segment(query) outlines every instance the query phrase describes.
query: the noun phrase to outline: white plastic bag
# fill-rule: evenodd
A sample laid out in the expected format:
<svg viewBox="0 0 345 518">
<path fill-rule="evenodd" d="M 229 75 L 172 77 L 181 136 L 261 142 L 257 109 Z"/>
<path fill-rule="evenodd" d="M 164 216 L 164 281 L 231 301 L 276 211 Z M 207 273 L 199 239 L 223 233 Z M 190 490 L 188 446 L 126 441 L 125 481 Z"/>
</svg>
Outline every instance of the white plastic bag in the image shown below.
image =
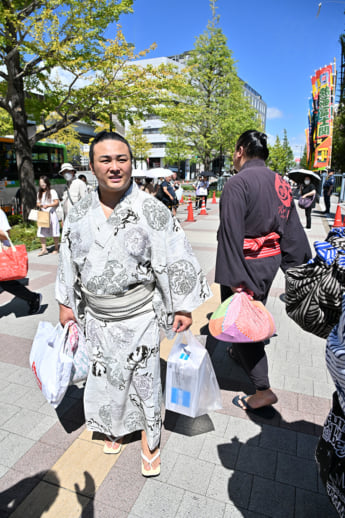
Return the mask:
<svg viewBox="0 0 345 518">
<path fill-rule="evenodd" d="M 65 324 L 68 328 L 68 332 L 66 335 L 66 353 L 73 358 L 73 363 L 71 372 L 70 385 L 78 383 L 87 379 L 89 368 L 89 360 L 85 336 L 77 323 L 71 320 Z"/>
<path fill-rule="evenodd" d="M 191 331 L 178 334 L 168 358 L 167 367 L 165 398 L 165 403 L 166 409 L 185 415 L 192 417 L 200 416 L 212 411 L 217 410 L 222 408 L 220 389 L 216 378 L 212 363 L 207 350 L 197 341 Z"/>
<path fill-rule="evenodd" d="M 40 322 L 34 339 L 30 354 L 30 365 L 38 383 L 40 389 L 49 403 L 55 408 L 60 404 L 67 390 L 70 381 L 73 362 L 73 358 L 67 354 L 66 347 L 66 335 L 68 331 L 68 326 L 63 327 L 60 323 L 55 326 L 48 322 Z"/>
</svg>

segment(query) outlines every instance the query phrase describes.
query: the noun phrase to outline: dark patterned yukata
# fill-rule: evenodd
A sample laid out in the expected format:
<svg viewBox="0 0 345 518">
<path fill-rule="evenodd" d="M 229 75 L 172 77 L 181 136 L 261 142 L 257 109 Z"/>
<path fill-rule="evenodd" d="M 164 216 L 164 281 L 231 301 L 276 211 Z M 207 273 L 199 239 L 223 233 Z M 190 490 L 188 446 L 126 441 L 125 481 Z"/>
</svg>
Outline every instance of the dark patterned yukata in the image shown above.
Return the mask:
<svg viewBox="0 0 345 518">
<path fill-rule="evenodd" d="M 297 213 L 289 184 L 278 174 L 266 167 L 264 160 L 255 158 L 246 162 L 238 173 L 229 179 L 224 188 L 220 203 L 220 225 L 218 231 L 218 245 L 216 265 L 215 281 L 222 285 L 222 299 L 225 300 L 232 293 L 231 288 L 242 288 L 253 293 L 255 299 L 265 302 L 274 278 L 279 268 L 285 269 L 307 262 L 311 256 L 311 250 Z M 260 373 L 253 378 L 253 366 L 258 365 L 261 360 L 268 362 L 264 353 L 264 343 L 259 348 L 257 343 L 250 347 L 248 343 L 233 348 L 241 354 L 241 360 L 258 390 L 264 390 L 268 388 L 267 368 L 259 369 Z M 242 352 L 248 352 L 251 358 L 242 358 Z M 262 375 L 266 370 L 266 375 Z"/>
<path fill-rule="evenodd" d="M 208 284 L 189 243 L 178 222 L 164 205 L 132 184 L 107 220 L 104 214 L 97 191 L 90 193 L 71 209 L 65 222 L 60 251 L 60 258 L 56 288 L 56 296 L 59 303 L 72 308 L 85 332 L 90 358 L 90 370 L 85 389 L 84 402 L 87 428 L 116 437 L 123 436 L 137 430 L 145 430 L 150 450 L 154 450 L 159 444 L 161 423 L 161 389 L 159 343 L 160 338 L 159 327 L 163 328 L 170 338 L 175 311 L 191 312 L 211 296 Z M 121 304 L 110 319 L 102 315 L 102 304 L 107 305 L 111 301 Z M 136 289 L 146 290 L 143 303 L 135 299 Z"/>
</svg>

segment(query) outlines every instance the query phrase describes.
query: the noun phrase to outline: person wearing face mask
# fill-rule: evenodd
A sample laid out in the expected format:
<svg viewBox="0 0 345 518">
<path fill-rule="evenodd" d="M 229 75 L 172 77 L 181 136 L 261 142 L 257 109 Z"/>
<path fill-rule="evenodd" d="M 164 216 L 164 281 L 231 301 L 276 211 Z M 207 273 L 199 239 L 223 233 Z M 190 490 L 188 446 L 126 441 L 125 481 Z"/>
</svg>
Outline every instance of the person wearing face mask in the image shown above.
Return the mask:
<svg viewBox="0 0 345 518">
<path fill-rule="evenodd" d="M 68 212 L 72 206 L 86 195 L 88 191 L 87 186 L 83 181 L 75 176 L 76 172 L 72 164 L 68 163 L 64 163 L 60 169 L 59 174 L 63 176 L 67 183 L 66 189 L 63 194 L 62 203 L 64 214 L 64 220 L 66 217 Z"/>
<path fill-rule="evenodd" d="M 304 178 L 304 184 L 300 186 L 300 190 L 301 198 L 305 198 L 309 197 L 313 198 L 313 202 L 312 203 L 309 207 L 305 208 L 306 221 L 306 225 L 305 229 L 310 231 L 311 227 L 311 212 L 315 205 L 315 203 L 314 199 L 316 195 L 316 189 L 315 185 L 311 183 L 311 179 L 309 175 Z"/>
</svg>

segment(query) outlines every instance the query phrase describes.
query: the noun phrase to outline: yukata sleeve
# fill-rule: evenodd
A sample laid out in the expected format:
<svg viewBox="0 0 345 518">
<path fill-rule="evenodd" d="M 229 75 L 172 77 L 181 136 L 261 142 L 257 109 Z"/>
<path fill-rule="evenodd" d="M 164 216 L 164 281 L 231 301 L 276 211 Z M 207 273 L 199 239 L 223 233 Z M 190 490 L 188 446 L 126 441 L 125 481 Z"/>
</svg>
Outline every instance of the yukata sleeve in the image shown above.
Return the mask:
<svg viewBox="0 0 345 518">
<path fill-rule="evenodd" d="M 306 263 L 312 256 L 310 245 L 299 218 L 294 202 L 293 201 L 287 223 L 283 235 L 280 240 L 281 254 L 282 258 L 281 265 L 281 269 L 285 272 L 288 268 L 300 265 Z"/>
<path fill-rule="evenodd" d="M 212 296 L 206 277 L 199 264 L 190 244 L 177 219 L 173 217 L 169 214 L 167 224 L 164 230 L 156 233 L 151 242 L 152 250 L 152 266 L 154 271 L 157 287 L 160 292 L 163 303 L 166 309 L 167 313 L 174 313 L 178 311 L 191 312 Z"/>
<path fill-rule="evenodd" d="M 71 242 L 70 238 L 71 230 L 68 216 L 64 223 L 63 231 L 60 246 L 59 255 L 59 259 L 56 282 L 55 291 L 56 300 L 61 304 L 71 308 L 75 310 L 75 285 L 78 277 L 75 265 L 72 259 L 71 248 Z"/>
<path fill-rule="evenodd" d="M 243 184 L 236 178 L 235 181 L 228 181 L 224 189 L 221 197 L 220 210 L 220 222 L 217 236 L 218 242 L 215 280 L 218 283 L 231 288 L 246 288 L 255 292 L 256 282 L 251 271 L 247 267 L 247 263 L 244 256 L 243 246 L 245 235 L 245 224 L 246 212 L 248 203 L 246 191 Z"/>
</svg>

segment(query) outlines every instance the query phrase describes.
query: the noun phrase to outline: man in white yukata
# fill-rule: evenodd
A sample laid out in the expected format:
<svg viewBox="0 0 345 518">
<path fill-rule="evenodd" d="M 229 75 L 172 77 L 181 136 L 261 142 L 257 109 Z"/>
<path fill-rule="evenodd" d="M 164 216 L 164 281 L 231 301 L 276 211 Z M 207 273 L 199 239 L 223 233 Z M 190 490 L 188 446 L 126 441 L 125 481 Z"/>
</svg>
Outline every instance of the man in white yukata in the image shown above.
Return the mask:
<svg viewBox="0 0 345 518">
<path fill-rule="evenodd" d="M 182 332 L 188 329 L 192 322 L 191 312 L 211 296 L 207 281 L 178 222 L 161 202 L 138 188 L 132 180 L 132 153 L 126 140 L 117 134 L 104 131 L 95 136 L 90 149 L 90 166 L 98 181 L 98 188 L 72 207 L 65 222 L 61 244 L 56 290 L 57 299 L 60 305 L 60 321 L 63 325 L 69 320 L 77 320 L 84 330 L 90 357 L 90 369 L 85 389 L 84 400 L 87 428 L 105 434 L 104 453 L 120 453 L 124 435 L 140 430 L 142 439 L 142 456 L 141 471 L 144 476 L 154 476 L 160 473 L 161 391 L 159 346 L 161 326 L 171 339 L 174 332 Z"/>
</svg>

